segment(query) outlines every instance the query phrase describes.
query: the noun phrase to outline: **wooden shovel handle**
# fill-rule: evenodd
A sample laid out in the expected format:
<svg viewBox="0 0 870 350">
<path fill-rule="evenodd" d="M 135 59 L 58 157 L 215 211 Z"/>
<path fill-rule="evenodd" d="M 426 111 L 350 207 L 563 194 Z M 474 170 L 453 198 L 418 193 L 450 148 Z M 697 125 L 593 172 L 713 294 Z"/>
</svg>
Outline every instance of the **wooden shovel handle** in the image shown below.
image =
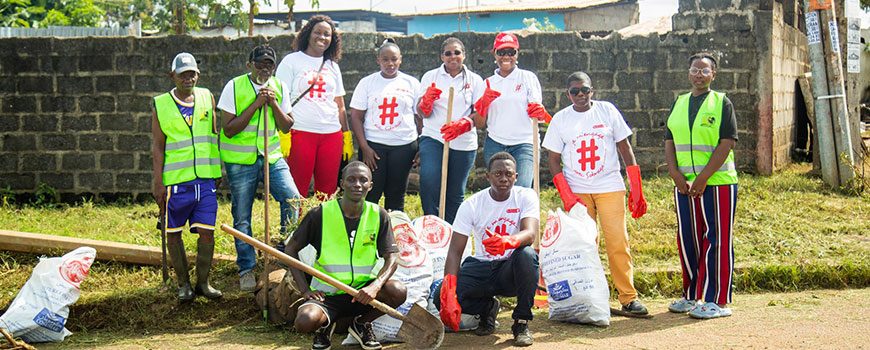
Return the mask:
<svg viewBox="0 0 870 350">
<path fill-rule="evenodd" d="M 221 229 L 226 232 L 260 250 L 263 252 L 276 258 L 282 262 L 294 268 L 298 269 L 323 281 L 337 288 L 354 297 L 359 293 L 359 291 L 324 273 L 300 261 L 289 256 L 284 253 L 237 230 L 226 224 L 222 224 Z M 397 319 L 404 321 L 406 317 L 391 307 L 378 300 L 374 299 L 369 304 L 375 308 Z"/>
<path fill-rule="evenodd" d="M 263 147 L 264 159 L 263 163 L 264 199 L 264 242 L 270 242 L 269 203 L 270 192 L 269 161 L 269 134 L 267 110 L 267 105 L 261 107 L 260 119 L 263 123 Z M 261 279 L 268 285 L 269 267 L 270 266 L 268 256 L 264 254 L 263 259 L 264 268 Z M 268 312 L 270 304 L 270 300 L 267 296 L 265 299 L 266 308 L 264 310 L 264 317 L 268 320 Z"/>
<path fill-rule="evenodd" d="M 447 177 L 449 157 L 449 143 L 451 142 L 445 140 L 443 147 L 441 167 L 441 180 L 440 185 L 439 208 L 439 218 L 444 219 L 446 211 L 446 195 Z M 448 97 L 447 115 L 446 117 L 445 126 L 451 122 L 453 110 L 454 88 L 450 86 Z"/>
</svg>

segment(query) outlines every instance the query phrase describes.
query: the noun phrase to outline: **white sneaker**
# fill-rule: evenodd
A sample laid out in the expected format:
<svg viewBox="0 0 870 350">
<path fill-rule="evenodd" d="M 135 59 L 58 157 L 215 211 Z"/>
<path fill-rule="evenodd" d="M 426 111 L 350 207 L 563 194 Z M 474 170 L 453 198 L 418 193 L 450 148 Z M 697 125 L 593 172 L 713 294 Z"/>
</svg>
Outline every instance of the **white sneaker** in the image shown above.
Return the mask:
<svg viewBox="0 0 870 350">
<path fill-rule="evenodd" d="M 254 275 L 253 271 L 248 271 L 240 276 L 240 290 L 247 292 L 253 292 L 256 286 L 256 279 Z"/>
</svg>

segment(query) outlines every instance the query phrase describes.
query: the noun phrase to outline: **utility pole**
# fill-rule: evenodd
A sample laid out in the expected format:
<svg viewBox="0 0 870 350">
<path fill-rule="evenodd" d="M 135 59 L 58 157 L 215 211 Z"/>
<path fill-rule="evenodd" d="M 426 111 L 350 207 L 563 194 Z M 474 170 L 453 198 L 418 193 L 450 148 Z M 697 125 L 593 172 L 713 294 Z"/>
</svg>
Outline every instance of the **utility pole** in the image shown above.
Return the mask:
<svg viewBox="0 0 870 350">
<path fill-rule="evenodd" d="M 808 44 L 812 76 L 815 116 L 821 168 L 823 180 L 832 187 L 847 186 L 854 175 L 850 130 L 847 114 L 839 41 L 835 11 L 830 0 L 807 0 L 805 6 Z M 823 30 L 827 26 L 827 31 Z"/>
</svg>

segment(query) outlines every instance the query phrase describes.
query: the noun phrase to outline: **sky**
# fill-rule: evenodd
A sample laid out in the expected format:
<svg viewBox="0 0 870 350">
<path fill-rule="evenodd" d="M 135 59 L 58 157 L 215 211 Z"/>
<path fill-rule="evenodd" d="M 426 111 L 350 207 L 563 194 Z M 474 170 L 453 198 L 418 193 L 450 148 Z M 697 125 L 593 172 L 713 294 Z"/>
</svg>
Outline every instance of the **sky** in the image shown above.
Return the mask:
<svg viewBox="0 0 870 350">
<path fill-rule="evenodd" d="M 372 9 L 376 11 L 392 13 L 408 13 L 460 7 L 466 3 L 470 6 L 509 3 L 522 3 L 524 0 L 402 0 L 320 0 L 320 10 L 361 9 Z M 660 17 L 670 16 L 676 13 L 678 8 L 678 0 L 638 0 L 640 8 L 640 21 L 643 21 Z M 286 12 L 286 7 L 281 0 L 270 0 L 272 6 L 263 6 L 260 11 L 267 12 Z M 294 11 L 308 11 L 312 9 L 309 0 L 297 0 Z M 870 12 L 863 12 L 862 23 L 862 28 L 870 28 Z M 525 0 L 527 2 L 537 3 L 542 0 Z"/>
<path fill-rule="evenodd" d="M 406 13 L 460 7 L 466 1 L 454 0 L 447 0 L 437 1 L 427 0 L 423 1 L 417 0 L 320 0 L 320 10 L 354 9 L 372 9 L 377 11 L 393 13 Z M 640 7 L 640 21 L 671 15 L 677 12 L 678 0 L 638 0 Z M 263 6 L 260 11 L 269 12 L 286 12 L 286 7 L 281 0 L 271 0 L 272 6 Z M 466 0 L 469 6 L 519 2 L 523 0 Z M 297 0 L 293 11 L 307 11 L 312 9 L 309 0 Z M 540 2 L 540 0 L 529 0 L 526 2 Z M 276 11 L 276 5 L 280 7 Z"/>
</svg>

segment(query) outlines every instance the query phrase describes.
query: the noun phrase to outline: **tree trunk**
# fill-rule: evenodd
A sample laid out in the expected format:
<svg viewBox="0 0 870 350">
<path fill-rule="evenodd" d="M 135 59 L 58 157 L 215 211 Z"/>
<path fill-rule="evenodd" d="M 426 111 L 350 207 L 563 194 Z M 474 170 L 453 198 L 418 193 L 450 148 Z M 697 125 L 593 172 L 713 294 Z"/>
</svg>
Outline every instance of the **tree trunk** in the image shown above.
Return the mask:
<svg viewBox="0 0 870 350">
<path fill-rule="evenodd" d="M 258 8 L 257 1 L 255 0 L 249 0 L 250 8 L 249 7 L 248 24 L 248 36 L 251 37 L 254 35 L 254 18 L 258 12 Z"/>
</svg>

